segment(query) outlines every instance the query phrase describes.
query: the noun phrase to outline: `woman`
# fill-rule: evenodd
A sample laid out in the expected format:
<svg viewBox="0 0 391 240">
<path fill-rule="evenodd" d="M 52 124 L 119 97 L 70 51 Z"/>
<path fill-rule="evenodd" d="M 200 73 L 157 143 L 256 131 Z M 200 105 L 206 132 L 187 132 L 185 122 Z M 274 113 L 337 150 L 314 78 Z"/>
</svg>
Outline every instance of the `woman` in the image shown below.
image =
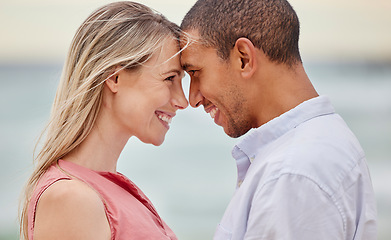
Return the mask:
<svg viewBox="0 0 391 240">
<path fill-rule="evenodd" d="M 144 142 L 159 146 L 163 142 L 171 120 L 175 115 L 176 110 L 186 108 L 188 103 L 184 96 L 181 83 L 183 73 L 179 61 L 179 28 L 164 17 L 143 5 L 131 2 L 117 2 L 102 7 L 90 15 L 79 28 L 72 42 L 65 65 L 52 110 L 51 117 L 42 149 L 37 156 L 37 165 L 27 185 L 21 218 L 21 237 L 26 240 L 63 239 L 176 239 L 175 235 L 161 219 L 147 197 L 127 178 L 116 171 L 116 166 L 119 155 L 130 137 L 135 136 Z"/>
</svg>

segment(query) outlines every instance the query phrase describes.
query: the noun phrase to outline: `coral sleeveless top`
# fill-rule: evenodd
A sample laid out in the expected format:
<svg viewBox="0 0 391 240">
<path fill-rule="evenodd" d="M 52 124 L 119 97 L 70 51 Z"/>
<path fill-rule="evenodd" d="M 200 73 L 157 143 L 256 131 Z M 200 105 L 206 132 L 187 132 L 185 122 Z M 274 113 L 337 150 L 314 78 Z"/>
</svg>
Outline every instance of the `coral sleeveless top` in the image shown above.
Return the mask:
<svg viewBox="0 0 391 240">
<path fill-rule="evenodd" d="M 140 240 L 156 239 L 163 240 L 176 240 L 177 238 L 170 228 L 166 225 L 160 217 L 150 201 L 141 191 L 136 185 L 123 175 L 119 173 L 99 172 L 89 169 L 67 161 L 59 160 L 58 163 L 51 166 L 45 174 L 40 179 L 34 191 L 29 204 L 28 215 L 28 230 L 29 240 L 33 240 L 34 225 L 36 208 L 40 197 L 44 191 L 54 183 L 60 180 L 64 180 L 77 179 L 84 182 L 96 191 L 100 196 L 104 205 L 111 231 L 111 240 L 127 240 L 131 239 Z"/>
</svg>

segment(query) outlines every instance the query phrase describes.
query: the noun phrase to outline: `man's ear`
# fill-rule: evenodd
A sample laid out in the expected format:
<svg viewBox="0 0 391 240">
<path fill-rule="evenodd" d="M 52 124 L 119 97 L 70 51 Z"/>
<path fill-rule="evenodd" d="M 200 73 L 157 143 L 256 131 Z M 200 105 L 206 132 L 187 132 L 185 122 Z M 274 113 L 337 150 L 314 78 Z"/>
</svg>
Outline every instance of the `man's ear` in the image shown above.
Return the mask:
<svg viewBox="0 0 391 240">
<path fill-rule="evenodd" d="M 105 83 L 108 88 L 111 92 L 116 93 L 118 92 L 118 88 L 119 72 L 118 71 L 114 72 L 111 76 L 110 74 L 110 77 L 106 79 Z"/>
<path fill-rule="evenodd" d="M 237 64 L 240 64 L 239 68 L 242 76 L 244 78 L 248 78 L 252 77 L 256 70 L 258 66 L 255 46 L 253 44 L 249 39 L 243 37 L 238 39 L 237 40 L 235 44 L 234 49 L 236 52 L 237 59 Z"/>
</svg>

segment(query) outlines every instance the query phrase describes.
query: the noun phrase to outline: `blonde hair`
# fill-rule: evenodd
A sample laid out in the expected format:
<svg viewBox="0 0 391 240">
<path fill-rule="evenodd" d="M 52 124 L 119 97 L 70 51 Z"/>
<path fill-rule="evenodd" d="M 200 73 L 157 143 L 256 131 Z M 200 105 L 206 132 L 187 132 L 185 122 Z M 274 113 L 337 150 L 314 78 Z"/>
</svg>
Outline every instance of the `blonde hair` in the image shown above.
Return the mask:
<svg viewBox="0 0 391 240">
<path fill-rule="evenodd" d="M 35 159 L 36 166 L 26 185 L 21 204 L 20 223 L 20 238 L 28 240 L 28 205 L 35 187 L 41 177 L 51 165 L 77 147 L 89 134 L 96 119 L 101 105 L 103 84 L 106 79 L 115 74 L 114 69 L 119 66 L 123 69 L 135 70 L 149 59 L 156 50 L 162 47 L 165 40 L 170 37 L 179 38 L 180 32 L 179 27 L 160 14 L 141 4 L 125 1 L 108 4 L 94 11 L 82 24 L 77 31 L 72 41 L 64 67 L 53 105 L 49 122 L 40 138 L 46 133 L 46 137 L 42 144 L 42 147 Z"/>
</svg>

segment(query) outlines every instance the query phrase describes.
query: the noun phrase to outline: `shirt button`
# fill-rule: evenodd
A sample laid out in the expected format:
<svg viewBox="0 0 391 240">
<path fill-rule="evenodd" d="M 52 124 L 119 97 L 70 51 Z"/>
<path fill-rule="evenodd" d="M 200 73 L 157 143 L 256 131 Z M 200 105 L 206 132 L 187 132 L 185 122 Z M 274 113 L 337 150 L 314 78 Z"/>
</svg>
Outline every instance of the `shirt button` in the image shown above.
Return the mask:
<svg viewBox="0 0 391 240">
<path fill-rule="evenodd" d="M 239 180 L 237 184 L 238 187 L 240 187 L 243 182 L 243 180 Z"/>
</svg>

